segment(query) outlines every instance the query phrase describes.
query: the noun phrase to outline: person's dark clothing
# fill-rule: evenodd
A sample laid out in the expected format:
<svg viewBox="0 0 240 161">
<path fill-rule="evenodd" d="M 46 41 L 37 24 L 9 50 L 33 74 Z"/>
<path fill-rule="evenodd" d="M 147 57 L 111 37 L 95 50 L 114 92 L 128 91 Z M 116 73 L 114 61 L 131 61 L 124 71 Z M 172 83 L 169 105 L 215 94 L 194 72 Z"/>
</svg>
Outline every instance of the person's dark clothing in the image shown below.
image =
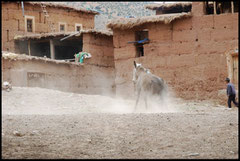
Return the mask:
<svg viewBox="0 0 240 161">
<path fill-rule="evenodd" d="M 228 96 L 232 95 L 236 95 L 236 93 L 234 85 L 232 83 L 228 83 L 227 86 L 227 94 Z"/>
<path fill-rule="evenodd" d="M 231 95 L 229 96 L 228 97 L 228 107 L 231 108 L 231 102 L 233 102 L 234 103 L 236 107 L 238 107 L 238 103 L 236 102 L 235 97 L 237 95 Z"/>
<path fill-rule="evenodd" d="M 236 93 L 234 85 L 232 83 L 228 83 L 227 85 L 227 89 L 228 101 L 228 107 L 231 108 L 231 103 L 232 101 L 235 105 L 236 106 L 238 107 L 238 104 L 235 99 L 236 95 Z"/>
</svg>

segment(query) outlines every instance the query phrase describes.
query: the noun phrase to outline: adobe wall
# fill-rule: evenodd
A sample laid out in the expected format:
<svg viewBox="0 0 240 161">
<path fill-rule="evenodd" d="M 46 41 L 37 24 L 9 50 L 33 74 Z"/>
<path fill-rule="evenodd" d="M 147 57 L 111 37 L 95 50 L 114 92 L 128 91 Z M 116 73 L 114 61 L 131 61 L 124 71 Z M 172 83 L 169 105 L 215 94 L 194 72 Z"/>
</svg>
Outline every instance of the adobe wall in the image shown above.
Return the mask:
<svg viewBox="0 0 240 161">
<path fill-rule="evenodd" d="M 196 5 L 193 5 L 193 10 L 200 10 L 196 13 L 193 13 L 193 17 L 179 20 L 167 25 L 159 23 L 154 23 L 142 26 L 142 29 L 148 29 L 150 42 L 149 44 L 144 45 L 144 57 L 136 58 L 135 57 L 136 50 L 133 44 L 127 44 L 128 41 L 135 41 L 134 29 L 121 31 L 122 30 L 114 30 L 114 55 L 116 71 L 116 94 L 128 97 L 133 97 L 133 86 L 132 79 L 133 61 L 135 60 L 140 63 L 145 67 L 150 69 L 150 71 L 166 80 L 169 85 L 174 91 L 177 97 L 181 97 L 187 99 L 218 99 L 219 95 L 224 88 L 225 90 L 225 84 L 224 80 L 228 76 L 226 54 L 229 51 L 238 47 L 238 13 L 231 14 L 209 15 L 202 15 L 203 11 L 201 7 L 201 2 Z"/>
<path fill-rule="evenodd" d="M 13 39 L 16 34 L 21 35 L 25 33 L 25 25 L 24 18 L 22 12 L 21 3 L 11 2 L 5 2 L 3 3 L 2 4 L 2 50 L 5 51 L 9 50 L 10 51 L 14 51 L 14 41 Z M 94 15 L 81 12 L 77 12 L 75 11 L 58 8 L 50 7 L 46 7 L 49 17 L 54 24 L 54 26 L 57 32 L 59 32 L 59 22 L 66 22 L 67 24 L 66 31 L 75 31 L 75 23 L 79 23 L 83 25 L 83 29 L 93 29 L 94 27 Z M 40 33 L 51 32 L 50 28 L 44 18 L 45 17 L 40 6 L 38 5 L 33 5 L 26 3 L 24 3 L 24 14 L 28 16 L 34 16 L 35 18 L 35 33 Z M 9 38 L 7 41 L 7 29 L 9 33 Z"/>
<path fill-rule="evenodd" d="M 40 58 L 32 59 L 11 59 L 2 57 L 2 81 L 7 81 L 11 82 L 13 86 L 26 87 L 39 87 L 58 90 L 62 91 L 79 93 L 90 94 L 115 95 L 114 76 L 114 68 L 110 67 L 100 67 L 100 66 L 84 64 L 84 65 L 72 63 L 62 63 L 59 61 L 44 61 L 44 59 L 38 59 Z"/>
<path fill-rule="evenodd" d="M 89 52 L 92 56 L 92 58 L 84 60 L 84 63 L 91 64 L 100 65 L 98 66 L 114 67 L 114 63 L 113 46 L 113 36 L 109 36 L 97 34 L 85 33 L 83 35 L 83 51 Z"/>
</svg>

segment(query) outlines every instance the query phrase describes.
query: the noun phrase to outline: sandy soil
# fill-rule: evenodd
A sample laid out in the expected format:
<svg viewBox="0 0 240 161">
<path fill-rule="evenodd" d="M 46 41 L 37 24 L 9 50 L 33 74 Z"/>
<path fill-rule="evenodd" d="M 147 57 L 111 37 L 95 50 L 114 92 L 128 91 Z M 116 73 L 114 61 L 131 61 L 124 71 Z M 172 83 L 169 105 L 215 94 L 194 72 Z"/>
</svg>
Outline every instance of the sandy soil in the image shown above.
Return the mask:
<svg viewBox="0 0 240 161">
<path fill-rule="evenodd" d="M 2 158 L 7 159 L 65 159 L 102 158 L 121 159 L 125 158 L 130 159 L 150 158 L 157 159 L 170 159 L 174 158 L 205 159 L 209 158 L 220 159 L 230 158 L 238 159 L 238 108 L 229 109 L 224 106 L 219 106 L 212 102 L 184 101 L 180 99 L 171 99 L 169 106 L 159 106 L 159 109 L 152 109 L 146 110 L 141 107 L 136 113 L 132 113 L 134 104 L 134 100 L 122 100 L 104 96 L 69 93 L 46 89 L 36 88 L 13 87 L 11 92 L 2 91 Z"/>
</svg>

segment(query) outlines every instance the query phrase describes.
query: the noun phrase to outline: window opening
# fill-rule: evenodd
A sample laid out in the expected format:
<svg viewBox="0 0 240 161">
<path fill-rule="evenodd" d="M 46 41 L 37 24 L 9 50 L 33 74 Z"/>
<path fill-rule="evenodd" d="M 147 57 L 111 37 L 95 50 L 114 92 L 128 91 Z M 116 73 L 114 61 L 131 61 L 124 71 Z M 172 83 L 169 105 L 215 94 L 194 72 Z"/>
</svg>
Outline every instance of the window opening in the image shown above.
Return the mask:
<svg viewBox="0 0 240 161">
<path fill-rule="evenodd" d="M 40 42 L 36 41 L 32 41 L 31 44 L 31 55 L 34 56 L 44 57 L 45 56 L 48 58 L 52 57 L 50 55 L 50 46 L 49 42 L 44 42 L 46 41 L 41 42 L 40 40 Z"/>
<path fill-rule="evenodd" d="M 144 44 L 148 43 L 149 42 L 148 35 L 148 30 L 144 29 L 146 30 L 136 31 L 135 36 L 136 42 L 135 40 L 136 52 L 136 57 L 140 57 L 144 56 Z"/>
<path fill-rule="evenodd" d="M 35 26 L 34 17 L 32 16 L 25 16 L 25 32 L 35 32 L 35 28 L 34 30 Z"/>
<path fill-rule="evenodd" d="M 66 24 L 64 23 L 59 23 L 59 31 L 61 32 L 65 32 L 66 30 Z"/>
<path fill-rule="evenodd" d="M 33 23 L 32 19 L 27 19 L 27 32 L 32 32 L 33 31 L 32 26 L 33 28 Z"/>
<path fill-rule="evenodd" d="M 65 26 L 64 25 L 60 25 L 60 31 L 65 31 Z"/>
<path fill-rule="evenodd" d="M 55 50 L 55 59 L 58 60 L 62 60 L 73 61 L 75 60 L 75 56 L 74 55 L 82 51 L 83 47 L 83 43 L 82 38 L 78 39 L 66 40 L 61 42 L 61 44 L 57 45 L 54 46 Z"/>
<path fill-rule="evenodd" d="M 76 30 L 79 31 L 81 30 L 81 27 L 79 26 L 78 25 Z"/>
<path fill-rule="evenodd" d="M 75 24 L 75 31 L 81 31 L 82 29 L 82 24 Z"/>
<path fill-rule="evenodd" d="M 224 1 L 220 2 L 214 1 L 206 1 L 205 4 L 205 11 L 207 15 L 212 14 L 218 14 L 231 13 L 238 12 L 238 1 Z"/>
</svg>

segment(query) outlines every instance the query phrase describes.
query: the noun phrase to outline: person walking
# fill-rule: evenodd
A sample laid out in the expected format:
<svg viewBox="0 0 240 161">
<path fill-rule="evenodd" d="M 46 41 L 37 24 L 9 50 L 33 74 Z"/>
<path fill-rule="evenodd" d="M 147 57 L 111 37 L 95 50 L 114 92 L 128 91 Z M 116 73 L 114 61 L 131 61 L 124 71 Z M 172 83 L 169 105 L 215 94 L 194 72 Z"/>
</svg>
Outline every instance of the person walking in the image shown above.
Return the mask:
<svg viewBox="0 0 240 161">
<path fill-rule="evenodd" d="M 230 84 L 230 79 L 229 78 L 225 78 L 227 79 L 225 80 L 227 84 L 227 89 L 226 93 L 227 91 L 228 101 L 228 107 L 231 108 L 231 102 L 233 102 L 237 108 L 238 106 L 238 104 L 235 99 L 236 95 L 236 93 L 234 85 L 231 83 Z"/>
</svg>

